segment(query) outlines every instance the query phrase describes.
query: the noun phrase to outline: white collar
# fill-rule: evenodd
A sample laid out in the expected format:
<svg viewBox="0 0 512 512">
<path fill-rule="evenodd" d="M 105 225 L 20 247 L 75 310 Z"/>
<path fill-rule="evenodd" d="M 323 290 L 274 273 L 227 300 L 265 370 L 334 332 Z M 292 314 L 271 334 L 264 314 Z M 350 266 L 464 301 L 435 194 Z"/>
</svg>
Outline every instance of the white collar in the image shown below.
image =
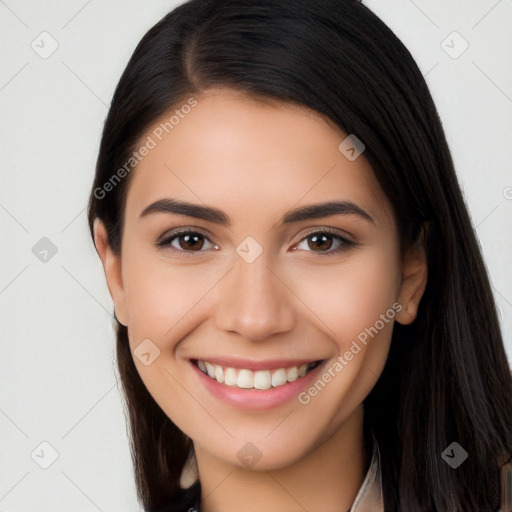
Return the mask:
<svg viewBox="0 0 512 512">
<path fill-rule="evenodd" d="M 380 453 L 376 439 L 372 431 L 373 443 L 373 450 L 370 465 L 364 480 L 349 511 L 350 512 L 384 512 L 383 498 L 382 493 L 381 470 L 381 462 Z"/>
</svg>

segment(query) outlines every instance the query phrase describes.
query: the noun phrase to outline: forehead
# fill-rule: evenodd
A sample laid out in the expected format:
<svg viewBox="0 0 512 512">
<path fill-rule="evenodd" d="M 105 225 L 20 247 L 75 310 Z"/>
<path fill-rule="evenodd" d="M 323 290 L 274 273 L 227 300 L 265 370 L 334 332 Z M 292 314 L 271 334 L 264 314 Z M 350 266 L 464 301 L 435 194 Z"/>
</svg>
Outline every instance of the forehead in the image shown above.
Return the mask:
<svg viewBox="0 0 512 512">
<path fill-rule="evenodd" d="M 193 107 L 174 106 L 168 113 L 154 123 L 140 139 L 139 147 L 145 145 L 151 148 L 137 165 L 129 187 L 126 210 L 133 214 L 140 213 L 150 202 L 167 197 L 198 201 L 235 212 L 264 211 L 279 213 L 295 205 L 328 200 L 343 199 L 361 203 L 375 217 L 389 217 L 390 207 L 374 176 L 370 165 L 363 155 L 351 162 L 337 149 L 348 135 L 324 116 L 307 108 L 283 103 L 258 100 L 228 89 L 214 89 L 194 98 L 196 102 Z"/>
</svg>

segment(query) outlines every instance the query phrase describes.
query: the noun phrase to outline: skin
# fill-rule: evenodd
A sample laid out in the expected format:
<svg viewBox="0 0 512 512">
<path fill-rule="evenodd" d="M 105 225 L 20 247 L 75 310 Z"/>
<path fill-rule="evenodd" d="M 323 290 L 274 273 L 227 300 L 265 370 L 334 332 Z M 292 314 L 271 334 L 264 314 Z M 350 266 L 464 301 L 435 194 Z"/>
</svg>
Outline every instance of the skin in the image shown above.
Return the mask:
<svg viewBox="0 0 512 512">
<path fill-rule="evenodd" d="M 95 244 L 101 258 L 118 320 L 128 327 L 131 352 L 148 337 L 160 350 L 160 355 L 147 367 L 134 357 L 135 365 L 150 393 L 173 422 L 193 440 L 205 511 L 341 511 L 349 509 L 365 475 L 369 454 L 363 440 L 363 402 L 381 374 L 389 349 L 394 320 L 406 325 L 414 321 L 427 278 L 424 246 L 417 245 L 401 258 L 396 225 L 389 202 L 378 185 L 364 154 L 351 162 L 337 148 L 347 135 L 328 119 L 305 108 L 257 100 L 227 89 L 211 89 L 196 97 L 199 104 L 138 164 L 128 190 L 121 256 L 115 255 L 108 245 L 104 225 L 98 220 L 94 224 Z M 346 352 L 357 335 L 375 323 L 396 301 L 403 307 L 307 406 L 295 400 L 266 411 L 242 411 L 213 397 L 200 382 L 188 358 L 226 355 L 252 359 L 291 358 L 328 359 L 327 366 Z M 151 202 L 168 197 L 211 206 L 224 211 L 233 221 L 229 227 L 173 213 L 140 214 Z M 280 220 L 289 209 L 330 200 L 351 201 L 370 214 L 374 224 L 356 215 L 336 215 L 281 225 Z M 181 257 L 174 251 L 190 247 L 175 237 L 172 247 L 156 248 L 158 238 L 179 226 L 208 232 L 190 257 Z M 335 236 L 319 248 L 307 236 L 328 227 L 358 245 L 327 256 L 340 242 Z M 248 235 L 254 238 L 264 250 L 254 262 L 246 263 L 235 250 Z M 255 467 L 246 467 L 236 454 L 249 441 L 262 453 Z M 142 138 L 149 136 L 159 120 Z"/>
</svg>

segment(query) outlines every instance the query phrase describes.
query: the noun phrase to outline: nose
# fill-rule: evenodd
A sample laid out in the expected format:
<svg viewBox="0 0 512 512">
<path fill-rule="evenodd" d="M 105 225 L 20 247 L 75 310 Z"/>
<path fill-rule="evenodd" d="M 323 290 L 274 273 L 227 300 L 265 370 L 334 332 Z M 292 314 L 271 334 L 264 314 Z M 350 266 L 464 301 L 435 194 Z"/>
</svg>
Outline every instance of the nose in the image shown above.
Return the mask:
<svg viewBox="0 0 512 512">
<path fill-rule="evenodd" d="M 254 341 L 261 341 L 277 334 L 291 331 L 295 325 L 296 318 L 291 299 L 292 293 L 283 282 L 285 281 L 276 271 L 269 268 L 267 259 L 262 255 L 251 264 L 239 259 L 233 269 L 219 285 L 215 315 L 215 324 L 218 329 L 237 333 L 247 339 Z"/>
</svg>

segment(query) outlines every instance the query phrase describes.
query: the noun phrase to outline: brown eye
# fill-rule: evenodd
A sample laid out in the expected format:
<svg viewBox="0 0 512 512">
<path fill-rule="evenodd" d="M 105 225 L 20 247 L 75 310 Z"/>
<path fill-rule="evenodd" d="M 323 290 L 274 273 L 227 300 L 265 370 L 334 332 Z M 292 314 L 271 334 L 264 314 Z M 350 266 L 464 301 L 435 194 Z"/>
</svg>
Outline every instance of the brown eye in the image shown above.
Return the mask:
<svg viewBox="0 0 512 512">
<path fill-rule="evenodd" d="M 295 248 L 303 250 L 307 252 L 312 252 L 322 256 L 332 255 L 347 250 L 351 247 L 355 247 L 357 244 L 336 233 L 328 231 L 318 231 L 310 234 L 299 242 Z"/>
<path fill-rule="evenodd" d="M 183 234 L 174 238 L 178 241 L 178 244 L 182 250 L 199 250 L 203 247 L 204 243 L 204 238 L 199 234 Z"/>
<path fill-rule="evenodd" d="M 179 232 L 170 233 L 160 241 L 156 243 L 157 247 L 166 249 L 168 248 L 178 253 L 203 252 L 208 249 L 212 248 L 217 249 L 217 245 L 212 243 L 208 237 L 200 232 L 182 230 Z"/>
<path fill-rule="evenodd" d="M 332 239 L 332 235 L 325 234 L 315 234 L 308 237 L 308 247 L 313 250 L 316 251 L 316 250 L 325 251 L 329 250 L 333 244 Z"/>
</svg>

